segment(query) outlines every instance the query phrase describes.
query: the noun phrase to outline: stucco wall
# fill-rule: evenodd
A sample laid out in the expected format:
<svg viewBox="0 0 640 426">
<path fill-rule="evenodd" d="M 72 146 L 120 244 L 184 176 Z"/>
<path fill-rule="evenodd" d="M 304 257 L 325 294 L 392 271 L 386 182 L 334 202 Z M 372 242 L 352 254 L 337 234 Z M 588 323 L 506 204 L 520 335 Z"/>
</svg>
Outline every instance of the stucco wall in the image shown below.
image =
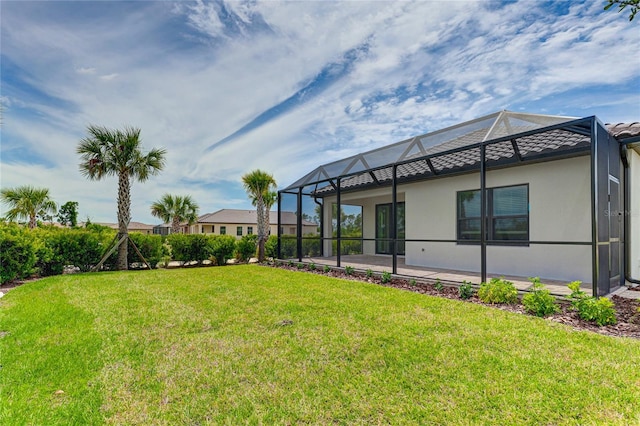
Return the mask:
<svg viewBox="0 0 640 426">
<path fill-rule="evenodd" d="M 628 270 L 632 279 L 640 280 L 640 154 L 633 150 L 628 150 L 628 155 L 630 170 L 630 190 L 629 211 L 625 213 L 629 215 L 629 246 L 630 250 L 629 257 L 629 265 Z"/>
<path fill-rule="evenodd" d="M 591 242 L 591 216 L 590 165 L 588 156 L 491 171 L 487 173 L 487 188 L 528 183 L 530 207 L 530 241 L 566 241 Z M 456 239 L 456 191 L 480 189 L 479 173 L 470 174 L 402 185 L 398 187 L 398 201 L 405 201 L 407 239 Z M 526 276 L 539 276 L 550 279 L 592 281 L 591 258 L 591 246 L 541 245 L 531 245 L 527 247 L 501 246 L 488 246 L 487 251 L 487 268 L 489 273 Z M 407 265 L 434 267 L 478 272 L 480 268 L 480 246 L 435 242 L 407 242 L 405 261 Z M 343 194 L 341 198 L 342 204 L 354 204 L 363 206 L 363 225 L 365 238 L 375 238 L 375 204 L 391 202 L 391 189 L 387 187 L 377 190 Z M 374 247 L 372 242 L 364 245 L 366 254 L 374 254 Z M 326 200 L 325 212 L 331 203 L 336 202 L 335 198 Z M 326 229 L 325 237 L 331 236 L 331 229 Z"/>
</svg>

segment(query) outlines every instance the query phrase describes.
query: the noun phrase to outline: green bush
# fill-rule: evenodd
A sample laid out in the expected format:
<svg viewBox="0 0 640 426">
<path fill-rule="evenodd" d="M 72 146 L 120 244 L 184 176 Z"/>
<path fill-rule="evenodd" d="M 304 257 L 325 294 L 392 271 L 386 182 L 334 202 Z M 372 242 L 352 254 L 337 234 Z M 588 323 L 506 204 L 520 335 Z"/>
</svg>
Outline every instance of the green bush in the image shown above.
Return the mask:
<svg viewBox="0 0 640 426">
<path fill-rule="evenodd" d="M 208 244 L 210 255 L 214 257 L 217 265 L 224 266 L 227 260 L 233 258 L 236 243 L 236 239 L 230 235 L 212 235 L 208 237 Z"/>
<path fill-rule="evenodd" d="M 169 244 L 172 257 L 174 260 L 183 262 L 190 261 L 190 246 L 189 241 L 187 235 L 183 234 L 175 233 L 177 234 L 169 234 L 166 238 L 167 245 Z"/>
<path fill-rule="evenodd" d="M 280 254 L 282 259 L 291 258 L 297 258 L 297 240 L 295 236 L 287 235 L 283 235 L 280 240 L 281 250 Z M 275 235 L 276 241 L 276 246 L 274 252 L 276 252 L 273 257 L 277 257 L 277 238 Z"/>
<path fill-rule="evenodd" d="M 390 273 L 387 271 L 383 271 L 381 277 L 382 284 L 383 283 L 387 283 L 391 281 L 391 273 Z"/>
<path fill-rule="evenodd" d="M 347 275 L 352 275 L 354 272 L 354 267 L 350 266 L 346 266 L 345 269 L 346 276 Z"/>
<path fill-rule="evenodd" d="M 236 258 L 241 261 L 247 261 L 256 255 L 257 245 L 257 235 L 253 234 L 251 235 L 246 235 L 236 242 L 236 248 L 235 250 Z"/>
<path fill-rule="evenodd" d="M 326 264 L 323 268 L 324 273 L 326 273 L 330 272 L 331 268 L 327 265 Z"/>
<path fill-rule="evenodd" d="M 615 309 L 612 301 L 605 297 L 597 298 L 588 295 L 580 289 L 581 281 L 574 281 L 567 286 L 572 290 L 570 297 L 573 308 L 578 311 L 580 318 L 589 321 L 594 322 L 599 326 L 615 324 L 617 322 Z"/>
<path fill-rule="evenodd" d="M 12 280 L 25 278 L 33 273 L 36 262 L 36 248 L 34 240 L 29 231 L 14 224 L 0 224 L 0 285 Z"/>
<path fill-rule="evenodd" d="M 478 296 L 484 303 L 499 304 L 513 304 L 518 302 L 518 295 L 517 290 L 512 282 L 505 280 L 502 278 L 493 278 L 487 283 L 482 283 L 478 291 Z"/>
<path fill-rule="evenodd" d="M 540 317 L 551 315 L 559 311 L 559 308 L 554 297 L 550 294 L 549 290 L 545 289 L 539 278 L 529 278 L 533 285 L 531 292 L 525 295 L 522 300 L 525 310 L 530 313 Z"/>
<path fill-rule="evenodd" d="M 100 261 L 105 249 L 104 244 L 105 239 L 101 233 L 86 229 L 77 228 L 73 229 L 44 228 L 34 230 L 34 234 L 39 241 L 37 266 L 40 274 L 44 276 L 62 274 L 65 266 L 76 266 L 82 271 L 88 271 Z"/>
<path fill-rule="evenodd" d="M 459 297 L 462 299 L 468 299 L 472 297 L 474 292 L 473 288 L 470 282 L 464 281 L 463 280 L 463 284 L 459 287 Z"/>
<path fill-rule="evenodd" d="M 373 271 L 371 269 L 367 269 L 366 271 L 366 275 L 369 279 L 370 278 L 373 276 Z"/>
<path fill-rule="evenodd" d="M 266 257 L 276 259 L 277 257 L 277 249 L 278 237 L 275 235 L 270 235 L 266 242 L 265 243 L 265 255 Z"/>
<path fill-rule="evenodd" d="M 440 280 L 441 279 L 437 278 L 435 283 L 434 286 L 435 290 L 439 292 L 443 290 L 443 285 Z"/>
<path fill-rule="evenodd" d="M 144 258 L 148 262 L 151 267 L 155 269 L 163 256 L 163 246 L 162 237 L 159 235 L 144 234 L 137 232 L 129 234 L 130 239 L 133 241 Z M 136 263 L 141 263 L 142 261 L 129 241 L 128 252 L 128 260 L 129 264 Z"/>
</svg>

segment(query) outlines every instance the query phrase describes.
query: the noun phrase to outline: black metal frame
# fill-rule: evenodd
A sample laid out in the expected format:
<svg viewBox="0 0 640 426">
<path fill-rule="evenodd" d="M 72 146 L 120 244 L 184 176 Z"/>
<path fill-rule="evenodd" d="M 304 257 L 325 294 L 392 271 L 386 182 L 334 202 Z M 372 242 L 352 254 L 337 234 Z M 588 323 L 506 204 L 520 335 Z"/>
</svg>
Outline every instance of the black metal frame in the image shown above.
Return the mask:
<svg viewBox="0 0 640 426">
<path fill-rule="evenodd" d="M 341 207 L 341 196 L 343 192 L 361 191 L 370 187 L 391 186 L 392 207 L 391 211 L 392 223 L 396 223 L 397 207 L 397 188 L 401 183 L 450 177 L 455 175 L 479 172 L 481 198 L 480 273 L 483 283 L 487 278 L 487 246 L 498 245 L 522 245 L 522 241 L 491 241 L 486 236 L 487 203 L 486 186 L 486 176 L 489 171 L 501 168 L 589 155 L 591 167 L 591 202 L 592 236 L 591 241 L 527 241 L 527 245 L 590 245 L 592 249 L 592 272 L 593 294 L 599 296 L 607 292 L 610 288 L 608 279 L 604 284 L 604 259 L 605 251 L 602 247 L 606 244 L 599 235 L 606 224 L 600 213 L 603 204 L 602 195 L 603 164 L 617 161 L 614 155 L 610 160 L 611 144 L 617 142 L 607 131 L 603 124 L 594 116 L 590 116 L 538 129 L 498 138 L 433 154 L 407 159 L 378 167 L 350 172 L 336 177 L 331 177 L 324 171 L 325 178 L 306 183 L 295 191 L 291 187 L 278 192 L 278 207 L 280 212 L 282 194 L 296 195 L 298 199 L 297 205 L 299 213 L 302 208 L 301 196 L 311 196 L 316 198 L 332 195 L 336 197 L 336 202 L 339 212 Z M 589 137 L 590 141 L 570 148 L 565 147 L 557 151 L 551 150 L 523 157 L 518 146 L 518 141 L 526 137 L 555 130 L 562 130 Z M 449 170 L 437 170 L 433 163 L 439 158 L 475 150 L 479 151 L 479 161 Z M 513 149 L 513 157 L 496 160 L 487 160 L 487 150 L 490 146 L 509 141 Z M 398 168 L 422 161 L 430 172 L 414 176 L 398 177 Z M 397 274 L 397 229 L 394 225 L 391 229 L 392 250 L 392 273 Z M 364 174 L 371 176 L 373 182 L 343 189 L 343 182 Z M 302 236 L 301 214 L 298 214 L 298 241 L 297 248 L 298 260 L 302 262 Z M 340 223 L 337 227 L 336 267 L 341 267 L 341 240 Z M 463 243 L 468 241 L 444 239 L 409 239 L 405 242 L 436 242 Z M 382 182 L 376 176 L 376 172 L 381 173 L 391 168 L 391 178 Z M 326 238 L 322 232 L 320 236 L 321 248 L 325 241 L 335 238 Z M 278 255 L 280 258 L 280 229 L 278 229 Z M 303 188 L 314 188 L 305 194 Z M 320 224 L 323 229 L 324 210 Z M 353 167 L 357 159 L 353 160 L 349 168 Z M 371 240 L 363 237 L 362 241 Z"/>
</svg>

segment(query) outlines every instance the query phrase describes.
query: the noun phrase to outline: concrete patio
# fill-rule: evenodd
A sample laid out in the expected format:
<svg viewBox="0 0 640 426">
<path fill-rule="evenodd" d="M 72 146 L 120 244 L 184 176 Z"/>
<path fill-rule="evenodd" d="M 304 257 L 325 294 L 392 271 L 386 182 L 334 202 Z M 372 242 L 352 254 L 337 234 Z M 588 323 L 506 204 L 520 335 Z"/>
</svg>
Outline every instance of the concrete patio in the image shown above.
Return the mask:
<svg viewBox="0 0 640 426">
<path fill-rule="evenodd" d="M 444 284 L 451 284 L 458 285 L 466 281 L 479 286 L 481 279 L 481 272 L 473 272 L 406 265 L 404 257 L 398 256 L 397 275 L 431 282 L 438 279 Z M 385 255 L 343 255 L 341 259 L 340 267 L 350 266 L 359 271 L 371 270 L 379 273 L 384 271 L 391 272 L 392 268 L 392 257 Z M 541 281 L 552 294 L 560 296 L 568 296 L 571 292 L 567 286 L 568 282 L 549 279 L 540 276 Z M 524 291 L 532 289 L 532 284 L 528 277 L 492 274 L 488 274 L 488 278 L 502 277 L 512 282 L 518 290 Z M 317 265 L 325 265 L 336 267 L 338 258 L 333 257 L 311 257 L 303 258 L 303 263 L 313 263 Z M 580 286 L 590 293 L 592 283 L 584 282 Z"/>
</svg>

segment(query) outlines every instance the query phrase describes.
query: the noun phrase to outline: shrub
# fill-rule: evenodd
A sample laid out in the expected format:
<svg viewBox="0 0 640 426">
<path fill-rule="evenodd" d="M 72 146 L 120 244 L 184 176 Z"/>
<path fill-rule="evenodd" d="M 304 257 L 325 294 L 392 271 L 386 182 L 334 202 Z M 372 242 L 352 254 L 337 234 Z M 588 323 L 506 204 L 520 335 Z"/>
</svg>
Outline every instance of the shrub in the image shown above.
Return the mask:
<svg viewBox="0 0 640 426">
<path fill-rule="evenodd" d="M 0 229 L 0 285 L 12 280 L 25 278 L 32 274 L 36 263 L 36 247 L 33 237 L 24 229 L 14 224 L 1 224 Z"/>
<path fill-rule="evenodd" d="M 370 278 L 373 276 L 373 271 L 371 269 L 367 269 L 366 271 L 366 275 L 369 279 Z"/>
<path fill-rule="evenodd" d="M 327 265 L 325 265 L 323 269 L 324 273 L 326 273 L 330 272 L 331 268 Z"/>
<path fill-rule="evenodd" d="M 435 290 L 439 292 L 443 290 L 443 285 L 440 280 L 441 279 L 437 278 L 435 283 L 434 286 Z"/>
<path fill-rule="evenodd" d="M 311 263 L 309 266 L 309 270 L 313 271 L 316 270 L 316 267 L 315 263 Z"/>
<path fill-rule="evenodd" d="M 354 267 L 348 266 L 347 267 L 346 265 L 345 270 L 346 275 L 352 275 L 354 271 Z"/>
<path fill-rule="evenodd" d="M 578 311 L 580 318 L 589 321 L 594 322 L 599 326 L 614 324 L 617 322 L 615 309 L 613 303 L 607 297 L 596 298 L 588 295 L 580 289 L 581 281 L 575 281 L 567 285 L 572 291 L 570 297 L 573 308 Z"/>
<path fill-rule="evenodd" d="M 305 267 L 304 263 L 301 263 L 301 262 L 297 264 L 297 268 L 300 269 L 304 269 Z"/>
<path fill-rule="evenodd" d="M 382 284 L 383 283 L 387 283 L 391 281 L 391 273 L 390 273 L 387 271 L 383 271 L 381 277 Z"/>
<path fill-rule="evenodd" d="M 459 297 L 462 299 L 468 299 L 472 297 L 474 292 L 473 288 L 470 282 L 464 281 L 463 280 L 463 284 L 459 287 Z"/>
<path fill-rule="evenodd" d="M 166 243 L 170 246 L 170 251 L 174 260 L 183 262 L 190 261 L 190 248 L 188 236 L 184 234 L 175 233 L 177 234 L 169 234 L 166 239 Z"/>
<path fill-rule="evenodd" d="M 248 261 L 250 258 L 255 256 L 257 248 L 257 235 L 254 234 L 250 235 L 246 235 L 236 242 L 236 248 L 235 250 L 236 258 L 241 261 Z"/>
<path fill-rule="evenodd" d="M 270 235 L 266 242 L 265 243 L 265 256 L 273 259 L 277 258 L 277 249 L 278 239 L 277 235 Z"/>
<path fill-rule="evenodd" d="M 100 232 L 84 229 L 72 229 L 45 228 L 34 230 L 34 234 L 39 241 L 37 266 L 41 275 L 45 276 L 62 274 L 65 266 L 70 265 L 76 266 L 82 271 L 88 271 L 101 260 L 103 250 L 105 249 Z"/>
<path fill-rule="evenodd" d="M 493 278 L 487 283 L 482 283 L 478 291 L 478 295 L 481 300 L 486 303 L 497 304 L 513 304 L 518 302 L 518 295 L 517 290 L 512 282 L 505 280 L 502 278 Z"/>
<path fill-rule="evenodd" d="M 138 232 L 129 233 L 129 238 L 131 239 L 150 266 L 155 269 L 163 256 L 163 248 L 162 237 L 158 235 L 143 234 Z M 129 264 L 138 262 L 142 262 L 142 260 L 129 241 L 128 254 L 128 260 Z"/>
<path fill-rule="evenodd" d="M 410 285 L 412 286 L 416 286 L 417 284 L 416 280 L 415 279 L 411 279 L 409 282 Z"/>
<path fill-rule="evenodd" d="M 559 307 L 556 303 L 556 299 L 550 294 L 549 290 L 545 289 L 539 278 L 529 278 L 533 285 L 532 291 L 523 297 L 522 302 L 527 312 L 528 312 L 537 316 L 542 317 L 553 314 L 559 311 Z"/>
<path fill-rule="evenodd" d="M 210 255 L 216 259 L 216 264 L 220 266 L 225 265 L 227 260 L 232 258 L 235 249 L 236 239 L 230 235 L 213 235 L 208 237 L 208 246 Z"/>
</svg>

